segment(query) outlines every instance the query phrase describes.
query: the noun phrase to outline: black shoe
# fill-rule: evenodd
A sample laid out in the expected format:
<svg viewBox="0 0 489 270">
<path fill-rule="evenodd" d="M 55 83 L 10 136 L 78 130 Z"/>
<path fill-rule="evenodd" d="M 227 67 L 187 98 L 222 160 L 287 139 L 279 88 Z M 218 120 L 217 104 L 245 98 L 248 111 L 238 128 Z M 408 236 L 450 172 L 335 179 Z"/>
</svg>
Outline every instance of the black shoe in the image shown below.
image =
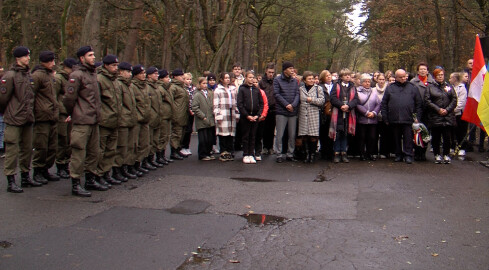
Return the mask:
<svg viewBox="0 0 489 270">
<path fill-rule="evenodd" d="M 16 185 L 15 180 L 15 175 L 8 175 L 7 178 L 8 184 L 7 188 L 7 192 L 16 193 L 22 193 L 23 191 L 23 189 Z"/>
<path fill-rule="evenodd" d="M 369 158 L 371 161 L 376 161 L 376 156 L 374 155 L 370 155 Z"/>
<path fill-rule="evenodd" d="M 295 162 L 298 160 L 293 157 L 286 157 L 287 162 L 288 161 Z"/>
<path fill-rule="evenodd" d="M 405 163 L 410 164 L 414 163 L 413 162 L 413 158 L 410 156 L 406 156 L 405 159 Z"/>
<path fill-rule="evenodd" d="M 49 181 L 60 181 L 60 178 L 58 176 L 51 174 L 48 170 L 48 168 L 44 168 L 43 170 L 43 174 L 44 178 L 45 178 Z"/>
<path fill-rule="evenodd" d="M 342 162 L 347 163 L 349 163 L 349 158 L 348 160 L 347 154 L 346 152 L 342 152 L 341 154 L 341 158 Z"/>
<path fill-rule="evenodd" d="M 183 160 L 184 158 L 177 153 L 175 152 L 171 154 L 170 157 L 171 159 L 176 160 Z"/>
<path fill-rule="evenodd" d="M 396 156 L 394 160 L 394 162 L 402 162 L 403 160 L 402 156 Z"/>
<path fill-rule="evenodd" d="M 169 165 L 169 162 L 165 160 L 163 155 L 162 152 L 157 152 L 156 155 L 156 161 L 161 164 L 165 165 Z"/>
<path fill-rule="evenodd" d="M 110 188 L 106 187 L 108 186 L 102 185 L 96 181 L 97 176 L 92 173 L 87 172 L 85 175 L 86 180 L 85 181 L 85 189 L 88 190 L 106 191 Z"/>
<path fill-rule="evenodd" d="M 335 153 L 334 155 L 333 162 L 335 163 L 339 163 L 341 160 L 340 154 L 339 153 Z"/>
<path fill-rule="evenodd" d="M 80 179 L 72 178 L 72 195 L 76 196 L 85 197 L 91 197 L 91 193 L 83 188 L 80 184 Z"/>
<path fill-rule="evenodd" d="M 137 179 L 137 175 L 135 174 L 130 173 L 128 167 L 128 165 L 123 165 L 122 168 L 119 168 L 121 172 L 122 176 L 123 176 L 128 179 Z"/>
<path fill-rule="evenodd" d="M 280 163 L 284 162 L 284 158 L 282 157 L 277 157 L 276 160 L 277 163 Z"/>
<path fill-rule="evenodd" d="M 57 168 L 57 174 L 59 178 L 64 179 L 69 179 L 70 177 L 68 170 L 68 164 L 56 164 Z"/>
<path fill-rule="evenodd" d="M 106 173 L 104 173 L 104 175 L 102 177 L 96 176 L 96 181 L 102 185 L 108 187 L 110 189 L 112 188 L 112 184 L 108 181 L 113 182 L 111 181 L 116 179 L 111 178 L 111 177 L 109 172 Z"/>
<path fill-rule="evenodd" d="M 120 185 L 121 182 L 127 182 L 128 180 L 122 173 L 122 168 L 120 167 L 113 167 L 113 169 L 112 178 L 118 181 Z"/>
<path fill-rule="evenodd" d="M 128 173 L 133 174 L 131 175 L 136 175 L 137 177 L 141 177 L 145 174 L 144 173 L 138 170 L 137 170 L 136 166 L 138 165 L 135 165 L 140 163 L 138 162 L 137 161 L 134 165 L 130 166 L 128 166 Z"/>
<path fill-rule="evenodd" d="M 29 174 L 29 172 L 22 172 L 21 175 L 21 187 L 38 187 L 42 186 L 42 184 L 33 180 L 32 179 Z"/>
<path fill-rule="evenodd" d="M 160 163 L 159 163 L 154 159 L 154 155 L 149 155 L 147 158 L 149 164 L 156 168 L 162 168 L 164 165 Z"/>
<path fill-rule="evenodd" d="M 44 185 L 48 184 L 48 180 L 45 177 L 43 173 L 43 168 L 34 168 L 33 180 Z"/>
<path fill-rule="evenodd" d="M 144 174 L 150 173 L 148 172 L 150 171 L 146 169 L 141 166 L 142 164 L 142 162 L 136 162 L 135 165 L 136 170 Z"/>
<path fill-rule="evenodd" d="M 156 170 L 156 167 L 153 166 L 149 163 L 147 158 L 146 158 L 144 159 L 143 160 L 143 161 L 141 165 L 141 167 L 147 170 Z"/>
</svg>

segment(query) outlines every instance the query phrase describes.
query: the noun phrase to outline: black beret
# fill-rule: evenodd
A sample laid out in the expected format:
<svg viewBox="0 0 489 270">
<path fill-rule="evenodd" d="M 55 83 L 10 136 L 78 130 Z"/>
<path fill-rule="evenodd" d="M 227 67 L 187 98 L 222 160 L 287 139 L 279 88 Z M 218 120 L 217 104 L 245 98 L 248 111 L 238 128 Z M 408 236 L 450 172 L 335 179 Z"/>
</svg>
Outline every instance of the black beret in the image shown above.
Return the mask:
<svg viewBox="0 0 489 270">
<path fill-rule="evenodd" d="M 133 66 L 132 73 L 133 76 L 135 76 L 141 73 L 145 70 L 144 66 L 143 66 L 139 64 L 140 65 L 137 65 Z"/>
<path fill-rule="evenodd" d="M 216 78 L 217 78 L 215 74 L 211 73 L 209 75 L 208 73 L 207 80 L 216 80 Z"/>
<path fill-rule="evenodd" d="M 287 62 L 283 62 L 282 66 L 282 70 L 286 70 L 287 68 L 294 67 L 294 66 L 291 62 L 285 61 Z"/>
<path fill-rule="evenodd" d="M 95 62 L 94 66 L 97 67 L 102 66 L 103 63 L 101 62 Z"/>
<path fill-rule="evenodd" d="M 119 63 L 117 56 L 110 54 L 109 54 L 105 56 L 102 61 L 103 61 L 104 64 L 108 65 L 116 63 Z"/>
<path fill-rule="evenodd" d="M 63 61 L 63 65 L 66 67 L 71 68 L 76 65 L 78 64 L 77 60 L 73 58 L 68 58 Z"/>
<path fill-rule="evenodd" d="M 146 74 L 148 75 L 153 74 L 158 72 L 158 69 L 156 67 L 152 66 L 150 67 L 146 70 Z"/>
<path fill-rule="evenodd" d="M 76 54 L 78 56 L 76 57 L 81 57 L 85 55 L 86 53 L 94 51 L 93 50 L 91 46 L 84 46 L 80 48 L 79 48 Z"/>
<path fill-rule="evenodd" d="M 39 58 L 40 62 L 45 63 L 53 61 L 55 58 L 55 56 L 54 52 L 48 51 L 42 51 L 39 56 Z"/>
<path fill-rule="evenodd" d="M 22 46 L 17 46 L 19 47 L 14 48 L 13 52 L 13 56 L 17 58 L 23 57 L 28 55 L 30 54 L 30 50 L 26 47 Z"/>
<path fill-rule="evenodd" d="M 180 76 L 184 75 L 183 71 L 180 69 L 176 69 L 172 72 L 172 76 Z"/>
<path fill-rule="evenodd" d="M 121 62 L 118 66 L 119 70 L 123 70 L 132 71 L 133 69 L 132 70 L 132 65 L 129 63 L 125 62 Z"/>
<path fill-rule="evenodd" d="M 169 74 L 167 70 L 165 69 L 160 70 L 158 71 L 159 75 L 159 79 L 161 79 L 167 77 Z"/>
</svg>

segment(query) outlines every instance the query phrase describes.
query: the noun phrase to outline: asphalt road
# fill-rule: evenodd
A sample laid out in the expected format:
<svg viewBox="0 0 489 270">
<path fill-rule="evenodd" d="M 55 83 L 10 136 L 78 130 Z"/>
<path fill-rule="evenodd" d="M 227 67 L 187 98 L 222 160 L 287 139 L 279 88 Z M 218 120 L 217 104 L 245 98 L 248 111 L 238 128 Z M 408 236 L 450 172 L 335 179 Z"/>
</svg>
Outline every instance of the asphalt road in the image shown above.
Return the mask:
<svg viewBox="0 0 489 270">
<path fill-rule="evenodd" d="M 195 155 L 183 161 L 178 161 L 143 178 L 130 181 L 107 192 L 94 192 L 92 198 L 79 198 L 70 195 L 70 181 L 55 182 L 40 188 L 26 188 L 23 194 L 7 194 L 5 176 L 0 177 L 0 269 L 482 269 L 489 270 L 489 169 L 479 165 L 478 160 L 487 160 L 487 153 L 468 153 L 468 161 L 455 160 L 449 165 L 435 165 L 429 153 L 429 161 L 410 165 L 386 160 L 371 162 L 352 161 L 348 164 L 333 164 L 325 161 L 309 164 L 286 162 L 278 165 L 272 155 L 255 165 L 242 164 L 240 158 L 233 162 L 199 161 Z M 327 181 L 312 182 L 321 170 Z M 192 138 L 195 153 L 197 137 Z"/>
</svg>

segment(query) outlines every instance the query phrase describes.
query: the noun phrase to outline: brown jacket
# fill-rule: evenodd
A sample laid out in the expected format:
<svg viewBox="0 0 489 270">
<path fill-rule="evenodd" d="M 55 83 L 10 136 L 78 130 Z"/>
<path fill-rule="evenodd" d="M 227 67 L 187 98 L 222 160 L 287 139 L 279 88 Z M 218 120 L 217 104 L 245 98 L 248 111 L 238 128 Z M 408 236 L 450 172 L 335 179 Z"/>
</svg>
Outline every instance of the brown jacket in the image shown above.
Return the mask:
<svg viewBox="0 0 489 270">
<path fill-rule="evenodd" d="M 65 87 L 67 83 L 69 78 L 69 74 L 65 71 L 63 70 L 59 70 L 55 76 L 54 90 L 56 94 L 58 103 L 59 113 L 61 115 L 67 115 L 67 112 L 62 100 L 65 92 Z"/>
<path fill-rule="evenodd" d="M 172 119 L 173 107 L 173 98 L 169 91 L 169 89 L 171 85 L 170 83 L 165 83 L 161 81 L 158 81 L 157 84 L 159 85 L 158 90 L 160 91 L 162 98 L 163 103 L 162 104 L 162 111 L 161 118 L 164 120 L 168 120 Z"/>
<path fill-rule="evenodd" d="M 33 81 L 29 72 L 29 67 L 24 68 L 15 64 L 7 71 L 0 81 L 0 113 L 3 113 L 4 122 L 9 125 L 18 126 L 31 123 L 34 121 L 34 115 L 33 111 L 34 101 L 34 95 L 32 88 Z"/>
<path fill-rule="evenodd" d="M 54 88 L 54 73 L 53 71 L 41 66 L 37 66 L 34 70 L 32 74 L 33 82 L 34 80 L 33 90 L 35 94 L 34 111 L 35 121 L 38 122 L 58 122 L 59 113 L 58 102 L 56 98 L 56 94 Z"/>
<path fill-rule="evenodd" d="M 97 78 L 99 85 L 101 100 L 101 117 L 99 123 L 100 126 L 107 128 L 113 129 L 118 127 L 119 123 L 119 119 L 122 108 L 122 94 L 120 89 L 116 80 L 118 75 L 112 74 L 103 66 L 99 67 L 97 70 Z"/>
<path fill-rule="evenodd" d="M 127 79 L 119 76 L 118 81 L 122 94 L 122 109 L 119 124 L 122 127 L 134 127 L 137 123 L 137 112 L 136 101 L 133 90 L 130 88 L 131 84 L 131 79 L 129 78 Z"/>
<path fill-rule="evenodd" d="M 161 124 L 162 104 L 163 103 L 161 93 L 158 89 L 158 86 L 156 82 L 152 82 L 148 81 L 147 85 L 148 93 L 150 97 L 151 101 L 151 109 L 149 125 L 153 128 L 159 128 Z"/>
<path fill-rule="evenodd" d="M 72 67 L 74 71 L 70 74 L 68 82 L 65 89 L 65 94 L 63 98 L 63 103 L 69 115 L 71 115 L 72 121 L 73 124 L 88 125 L 98 124 L 100 119 L 100 110 L 101 106 L 100 95 L 95 68 L 87 65 L 80 65 Z"/>
<path fill-rule="evenodd" d="M 171 86 L 169 90 L 174 99 L 173 108 L 172 122 L 180 126 L 186 126 L 188 118 L 189 112 L 189 93 L 185 90 L 183 82 L 177 80 L 173 80 Z"/>
<path fill-rule="evenodd" d="M 133 79 L 130 87 L 133 91 L 136 99 L 137 117 L 138 123 L 147 124 L 150 118 L 150 111 L 151 101 L 148 92 L 147 88 L 146 81 L 141 81 L 137 79 Z"/>
</svg>

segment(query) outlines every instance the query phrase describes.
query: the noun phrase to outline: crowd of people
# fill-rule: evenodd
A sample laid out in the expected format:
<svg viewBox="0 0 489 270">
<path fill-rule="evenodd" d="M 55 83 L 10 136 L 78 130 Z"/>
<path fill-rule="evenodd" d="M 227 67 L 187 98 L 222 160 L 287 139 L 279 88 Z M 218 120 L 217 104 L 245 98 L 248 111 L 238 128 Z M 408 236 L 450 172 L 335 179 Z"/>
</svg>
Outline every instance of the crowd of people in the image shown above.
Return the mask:
<svg viewBox="0 0 489 270">
<path fill-rule="evenodd" d="M 254 164 L 262 160 L 262 156 L 275 154 L 277 163 L 299 161 L 311 164 L 320 158 L 337 163 L 348 163 L 351 157 L 372 161 L 391 157 L 397 162 L 425 161 L 430 136 L 435 163 L 450 164 L 451 150 L 460 148 L 459 156 L 472 149 L 470 144 L 461 144 L 469 126 L 461 117 L 465 104 L 471 74 L 470 69 L 450 74 L 448 82 L 443 67 L 436 67 L 431 74 L 427 63 L 418 63 L 417 74 L 411 75 L 401 68 L 394 72 L 354 73 L 345 67 L 337 73 L 324 70 L 318 73 L 306 71 L 299 75 L 292 62 L 282 62 L 282 73 L 276 74 L 275 64 L 268 64 L 263 75 L 243 70 L 239 63 L 234 64 L 232 72 L 222 72 L 216 75 L 208 71 L 194 81 L 192 74 L 178 69 L 172 71 L 122 62 L 114 55 L 108 54 L 98 64 L 91 46 L 83 46 L 76 52 L 77 59 L 67 58 L 56 68 L 54 52 L 44 51 L 39 54 L 39 64 L 30 70 L 30 50 L 20 45 L 12 51 L 16 61 L 0 80 L 0 107 L 3 141 L 5 157 L 4 170 L 8 183 L 7 192 L 22 193 L 22 187 L 37 187 L 62 179 L 71 179 L 73 196 L 91 197 L 91 190 L 105 191 L 130 179 L 136 179 L 177 160 L 183 160 L 191 155 L 190 144 L 194 127 L 198 134 L 198 160 L 205 161 L 219 160 L 225 162 L 234 160 L 238 151 L 242 151 L 242 163 Z M 16 183 L 17 168 L 21 175 L 20 187 Z M 48 171 L 55 164 L 58 172 L 54 175 Z M 483 148 L 483 135 L 479 147 Z M 171 152 L 167 156 L 168 143 Z M 80 183 L 84 175 L 85 184 Z"/>
</svg>

